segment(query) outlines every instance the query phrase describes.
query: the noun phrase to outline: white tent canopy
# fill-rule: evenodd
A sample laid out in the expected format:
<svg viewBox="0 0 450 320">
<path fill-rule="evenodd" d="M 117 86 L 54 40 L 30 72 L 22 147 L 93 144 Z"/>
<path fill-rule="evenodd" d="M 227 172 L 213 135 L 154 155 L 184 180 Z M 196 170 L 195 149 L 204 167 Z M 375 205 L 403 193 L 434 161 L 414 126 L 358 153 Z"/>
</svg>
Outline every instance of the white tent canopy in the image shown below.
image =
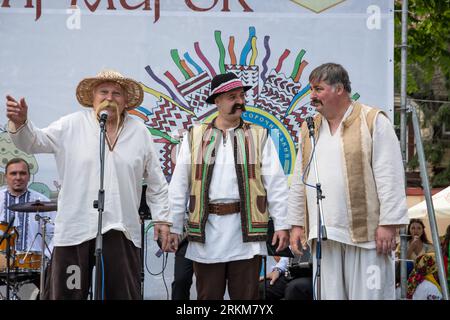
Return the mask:
<svg viewBox="0 0 450 320">
<path fill-rule="evenodd" d="M 438 230 L 438 235 L 442 236 L 445 232 L 448 225 L 450 225 L 450 186 L 436 194 L 432 197 L 435 214 Z M 409 218 L 418 218 L 422 219 L 426 227 L 425 231 L 429 240 L 432 240 L 431 234 L 431 230 L 428 217 L 428 213 L 426 205 L 426 201 L 422 201 L 412 207 L 408 210 Z"/>
<path fill-rule="evenodd" d="M 432 197 L 436 218 L 443 217 L 441 218 L 450 217 L 450 186 L 436 194 Z M 426 202 L 425 200 L 412 207 L 408 210 L 409 218 L 423 218 L 428 216 Z"/>
</svg>

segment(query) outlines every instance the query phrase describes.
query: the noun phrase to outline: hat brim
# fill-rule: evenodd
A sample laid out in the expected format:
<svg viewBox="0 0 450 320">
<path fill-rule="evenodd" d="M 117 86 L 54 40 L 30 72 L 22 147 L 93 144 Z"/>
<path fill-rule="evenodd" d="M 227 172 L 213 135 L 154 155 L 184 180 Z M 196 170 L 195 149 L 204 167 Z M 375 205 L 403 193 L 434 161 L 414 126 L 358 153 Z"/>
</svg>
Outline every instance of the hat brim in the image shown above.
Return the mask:
<svg viewBox="0 0 450 320">
<path fill-rule="evenodd" d="M 111 82 L 119 84 L 125 90 L 127 97 L 127 109 L 132 109 L 137 107 L 141 105 L 144 97 L 144 93 L 142 87 L 139 83 L 132 79 L 128 78 L 86 78 L 81 81 L 78 85 L 76 91 L 76 96 L 78 101 L 82 106 L 87 107 L 93 107 L 93 91 L 95 87 L 102 83 L 107 82 Z"/>
<path fill-rule="evenodd" d="M 230 91 L 226 91 L 226 92 L 217 93 L 209 96 L 205 101 L 209 104 L 214 104 L 215 102 L 215 98 L 222 94 L 223 94 Z M 233 90 L 243 88 L 245 92 L 251 89 L 253 87 L 251 86 L 244 86 L 242 87 L 238 87 L 231 90 Z"/>
</svg>

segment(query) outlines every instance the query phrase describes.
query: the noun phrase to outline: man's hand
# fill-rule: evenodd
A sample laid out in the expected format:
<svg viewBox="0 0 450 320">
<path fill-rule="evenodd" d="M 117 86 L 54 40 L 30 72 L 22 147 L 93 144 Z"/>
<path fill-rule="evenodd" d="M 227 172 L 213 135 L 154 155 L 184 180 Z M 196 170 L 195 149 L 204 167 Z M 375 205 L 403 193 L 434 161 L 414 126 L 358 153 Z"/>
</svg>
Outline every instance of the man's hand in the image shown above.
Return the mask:
<svg viewBox="0 0 450 320">
<path fill-rule="evenodd" d="M 395 250 L 396 245 L 396 241 L 395 237 L 396 237 L 397 226 L 385 225 L 381 226 L 378 226 L 375 237 L 377 253 L 380 254 L 389 254 L 392 252 L 391 251 Z"/>
<path fill-rule="evenodd" d="M 9 120 L 14 123 L 16 129 L 23 125 L 26 122 L 27 118 L 27 113 L 28 107 L 26 103 L 24 98 L 21 98 L 19 102 L 15 100 L 12 96 L 8 95 L 6 97 L 6 115 Z"/>
<path fill-rule="evenodd" d="M 281 274 L 280 273 L 279 269 L 274 269 L 274 270 L 266 275 L 265 279 L 262 278 L 264 277 L 260 277 L 260 281 L 262 281 L 266 279 L 270 279 L 270 285 L 272 285 L 277 281 Z"/>
<path fill-rule="evenodd" d="M 155 225 L 154 226 L 154 238 L 155 242 L 159 238 L 161 242 L 161 249 L 166 252 L 169 252 L 170 248 L 169 237 L 170 233 L 170 229 L 168 225 L 164 224 L 157 224 Z"/>
<path fill-rule="evenodd" d="M 287 230 L 277 230 L 279 231 L 275 231 L 272 240 L 272 245 L 275 245 L 278 239 L 279 242 L 276 252 L 278 252 L 284 249 L 288 246 L 289 242 L 289 234 Z"/>
<path fill-rule="evenodd" d="M 170 233 L 169 238 L 169 245 L 168 243 L 169 249 L 168 247 L 168 252 L 173 252 L 177 251 L 179 242 L 180 235 L 179 235 L 175 233 Z"/>
<path fill-rule="evenodd" d="M 302 246 L 302 239 L 306 238 L 305 237 L 305 234 L 304 227 L 298 226 L 292 226 L 290 233 L 290 246 L 291 250 L 295 255 L 299 255 L 299 256 L 303 255 L 303 254 L 302 250 L 300 250 L 299 246 Z"/>
</svg>

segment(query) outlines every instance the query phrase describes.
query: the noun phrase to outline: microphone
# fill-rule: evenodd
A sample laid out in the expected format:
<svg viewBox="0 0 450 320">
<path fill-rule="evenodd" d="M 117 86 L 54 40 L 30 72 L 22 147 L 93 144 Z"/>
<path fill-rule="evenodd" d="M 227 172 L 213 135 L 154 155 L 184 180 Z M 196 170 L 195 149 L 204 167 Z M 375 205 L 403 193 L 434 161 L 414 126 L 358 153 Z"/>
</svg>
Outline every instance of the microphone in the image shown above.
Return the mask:
<svg viewBox="0 0 450 320">
<path fill-rule="evenodd" d="M 108 116 L 108 111 L 104 110 L 102 110 L 99 115 L 100 117 L 100 118 L 99 122 L 103 124 L 105 124 L 107 120 Z"/>
<path fill-rule="evenodd" d="M 144 219 L 152 219 L 151 212 L 146 200 L 146 192 L 147 186 L 145 183 L 142 187 L 141 198 L 139 209 L 139 215 Z"/>
<path fill-rule="evenodd" d="M 307 117 L 306 118 L 307 126 L 309 131 L 309 135 L 310 137 L 314 136 L 314 126 L 315 128 L 313 117 L 309 116 Z"/>
</svg>

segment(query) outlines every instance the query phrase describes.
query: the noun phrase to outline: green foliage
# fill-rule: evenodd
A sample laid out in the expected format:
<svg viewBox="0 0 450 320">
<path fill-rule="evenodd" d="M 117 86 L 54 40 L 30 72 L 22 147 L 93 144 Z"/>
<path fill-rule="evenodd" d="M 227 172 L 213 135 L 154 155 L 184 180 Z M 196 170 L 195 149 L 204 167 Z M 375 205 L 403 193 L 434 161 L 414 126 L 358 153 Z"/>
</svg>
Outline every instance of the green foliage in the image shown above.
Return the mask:
<svg viewBox="0 0 450 320">
<path fill-rule="evenodd" d="M 426 160 L 434 166 L 438 166 L 440 164 L 444 154 L 444 148 L 445 148 L 442 143 L 438 142 L 430 144 L 431 143 L 425 143 L 424 148 L 424 149 Z"/>
<path fill-rule="evenodd" d="M 450 128 L 450 104 L 444 104 L 440 106 L 440 107 L 433 118 L 433 125 L 438 126 L 442 126 L 444 123 L 449 130 Z"/>
<path fill-rule="evenodd" d="M 435 175 L 432 180 L 432 186 L 435 187 L 445 187 L 449 186 L 450 182 L 450 166 L 448 166 L 445 170 Z"/>
<path fill-rule="evenodd" d="M 408 95 L 418 98 L 431 98 L 433 94 L 431 86 L 431 80 L 435 74 L 437 69 L 441 71 L 446 81 L 447 94 L 450 89 L 448 84 L 450 77 L 450 47 L 449 43 L 450 37 L 450 0 L 408 0 L 408 44 L 407 73 L 408 71 L 407 91 Z M 400 77 L 401 47 L 401 12 L 396 12 L 395 17 L 395 41 L 397 46 L 395 49 L 395 80 L 396 92 L 400 92 Z M 402 1 L 398 0 L 394 2 L 396 10 L 401 10 Z"/>
<path fill-rule="evenodd" d="M 407 79 L 407 94 L 410 98 L 428 100 L 448 100 L 450 90 L 450 0 L 408 0 Z M 441 163 L 447 147 L 443 138 L 443 123 L 446 128 L 450 128 L 450 104 L 446 103 L 417 101 L 424 116 L 423 126 L 432 128 L 433 135 L 424 143 L 424 151 L 427 162 L 432 165 L 434 174 L 431 180 L 434 187 L 450 185 L 450 170 L 448 165 Z M 395 39 L 396 47 L 394 51 L 394 58 L 395 62 L 394 69 L 395 74 L 394 78 L 395 92 L 400 94 L 401 38 L 401 18 L 402 0 L 395 0 Z M 408 161 L 408 168 L 415 171 L 418 167 L 417 155 Z"/>
<path fill-rule="evenodd" d="M 411 171 L 414 171 L 419 168 L 419 163 L 417 154 L 416 154 L 408 161 L 407 166 Z"/>
</svg>

